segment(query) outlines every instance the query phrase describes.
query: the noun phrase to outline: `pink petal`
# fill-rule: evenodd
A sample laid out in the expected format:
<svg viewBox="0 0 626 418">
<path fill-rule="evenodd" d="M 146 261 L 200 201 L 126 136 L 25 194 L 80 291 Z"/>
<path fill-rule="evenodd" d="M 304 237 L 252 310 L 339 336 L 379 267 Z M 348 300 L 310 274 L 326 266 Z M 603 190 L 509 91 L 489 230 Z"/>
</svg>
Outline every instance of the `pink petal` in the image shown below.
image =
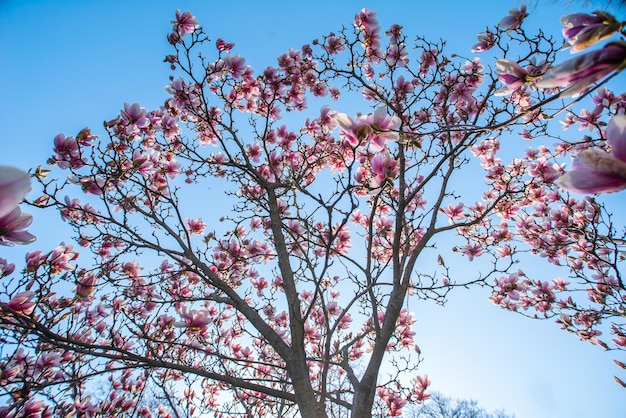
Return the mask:
<svg viewBox="0 0 626 418">
<path fill-rule="evenodd" d="M 344 130 L 349 131 L 355 128 L 355 122 L 347 115 L 343 113 L 336 113 L 335 118 L 336 122 L 339 124 L 340 128 Z"/>
<path fill-rule="evenodd" d="M 626 115 L 616 115 L 611 120 L 606 130 L 607 143 L 611 146 L 611 151 L 614 156 L 622 161 L 626 162 Z"/>
<path fill-rule="evenodd" d="M 36 236 L 35 236 L 27 231 L 21 230 L 13 231 L 6 234 L 2 236 L 0 241 L 0 245 L 6 245 L 3 240 L 9 241 L 21 245 L 30 244 L 36 240 Z"/>
<path fill-rule="evenodd" d="M 31 190 L 31 184 L 30 175 L 23 171 L 10 166 L 0 166 L 0 218 L 11 212 L 15 207 L 18 204 L 23 200 L 25 195 Z"/>
<path fill-rule="evenodd" d="M 573 170 L 560 177 L 555 183 L 570 191 L 585 194 L 592 194 L 606 192 L 614 192 L 626 189 L 626 179 L 613 174 L 596 172 L 589 170 L 579 169 L 581 170 Z"/>
</svg>

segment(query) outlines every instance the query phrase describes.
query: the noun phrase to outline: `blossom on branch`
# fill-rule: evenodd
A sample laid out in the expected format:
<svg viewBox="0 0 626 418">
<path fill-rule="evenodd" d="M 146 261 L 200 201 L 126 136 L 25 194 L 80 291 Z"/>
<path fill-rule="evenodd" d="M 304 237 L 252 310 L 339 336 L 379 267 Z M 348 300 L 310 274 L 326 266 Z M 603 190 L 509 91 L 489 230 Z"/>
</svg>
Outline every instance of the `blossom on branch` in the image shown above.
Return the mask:
<svg viewBox="0 0 626 418">
<path fill-rule="evenodd" d="M 607 44 L 604 48 L 590 52 L 564 62 L 550 69 L 536 85 L 541 88 L 562 88 L 567 90 L 563 92 L 562 96 L 571 96 L 581 92 L 594 83 L 615 71 L 621 71 L 626 65 L 626 42 L 620 41 Z"/>
<path fill-rule="evenodd" d="M 365 8 L 364 7 L 355 17 L 354 26 L 360 31 L 361 31 L 362 45 L 365 51 L 366 56 L 376 63 L 380 53 L 380 26 L 376 18 L 376 13 Z"/>
<path fill-rule="evenodd" d="M 77 282 L 76 289 L 76 296 L 80 299 L 84 299 L 88 298 L 95 292 L 97 284 L 97 278 L 95 274 L 91 273 L 86 273 L 83 275 L 81 275 Z"/>
<path fill-rule="evenodd" d="M 426 390 L 431 383 L 427 374 L 423 376 L 417 376 L 412 379 L 413 387 L 412 391 L 415 396 L 416 402 L 420 403 L 426 400 L 430 397 L 430 393 L 426 392 Z"/>
<path fill-rule="evenodd" d="M 195 234 L 199 235 L 202 234 L 207 225 L 201 218 L 197 218 L 199 219 L 186 219 L 187 228 L 190 234 Z"/>
<path fill-rule="evenodd" d="M 529 15 L 526 12 L 526 5 L 522 4 L 520 9 L 513 8 L 509 11 L 509 15 L 501 19 L 498 24 L 502 29 L 507 30 L 515 30 L 520 28 L 522 21 Z"/>
<path fill-rule="evenodd" d="M 529 82 L 529 75 L 528 71 L 515 62 L 507 59 L 501 59 L 496 61 L 496 66 L 499 68 L 495 72 L 499 80 L 505 84 L 505 87 L 499 89 L 496 93 L 498 95 L 506 95 L 512 93 L 525 85 Z"/>
<path fill-rule="evenodd" d="M 372 172 L 375 176 L 370 183 L 370 187 L 374 188 L 378 188 L 388 181 L 392 182 L 395 177 L 398 173 L 398 161 L 392 158 L 388 152 L 377 154 L 371 161 Z"/>
<path fill-rule="evenodd" d="M 195 29 L 199 27 L 199 24 L 195 17 L 189 12 L 181 13 L 179 9 L 176 12 L 176 21 L 172 22 L 174 26 L 173 25 L 173 30 L 177 32 L 182 39 L 187 34 L 193 33 Z"/>
<path fill-rule="evenodd" d="M 564 27 L 563 32 L 564 37 L 568 39 L 572 48 L 570 52 L 575 53 L 587 48 L 596 43 L 611 36 L 623 26 L 611 14 L 601 11 L 596 11 L 591 14 L 578 13 L 562 16 L 561 21 Z"/>
<path fill-rule="evenodd" d="M 495 305 L 538 317 L 560 317 L 561 324 L 585 340 L 602 345 L 600 323 L 624 307 L 624 289 L 619 286 L 618 260 L 623 252 L 623 238 L 599 198 L 565 196 L 553 185 L 564 171 L 563 157 L 578 153 L 573 170 L 558 183 L 576 188 L 586 181 L 593 192 L 626 188 L 626 115 L 626 97 L 599 87 L 589 111 L 536 88 L 561 45 L 541 30 L 535 38 L 519 27 L 527 14 L 523 5 L 478 39 L 473 51 L 500 50 L 496 69 L 446 51 L 444 40 L 433 43 L 420 36 L 409 45 L 400 25 L 392 25 L 383 37 L 375 13 L 363 8 L 351 25 L 278 56 L 277 64 L 258 72 L 223 39 L 212 42 L 189 12 L 178 12 L 169 38 L 174 50 L 166 59 L 173 71 L 163 106 L 150 110 L 131 102 L 104 125 L 108 136 L 97 141 L 87 127 L 72 138 L 58 135 L 54 141 L 53 171 L 71 170 L 70 174 L 45 180 L 39 168 L 32 176 L 38 178 L 43 195 L 33 204 L 58 211 L 90 256 L 80 268 L 73 246 L 62 244 L 49 252 L 31 251 L 18 275 L 15 266 L 0 257 L 0 328 L 8 346 L 0 361 L 0 378 L 14 416 L 35 416 L 44 409 L 27 400 L 45 396 L 58 416 L 170 415 L 201 406 L 201 414 L 327 418 L 329 414 L 357 417 L 402 416 L 402 409 L 428 400 L 429 376 L 416 376 L 421 359 L 412 300 L 444 301 L 448 292 L 475 284 L 490 286 Z M 552 69 L 542 82 L 572 93 L 624 67 L 626 43 L 618 42 Z M 28 173 L 0 170 L 0 244 L 35 239 L 24 230 L 31 220 L 18 206 L 31 187 Z M 563 18 L 576 45 L 605 36 L 597 15 Z M 513 267 L 524 261 L 560 265 L 574 280 L 532 280 Z M 544 143 L 518 153 L 499 146 L 506 136 L 557 139 L 556 145 Z M 561 141 L 555 116 L 566 112 L 565 124 L 591 131 L 581 142 Z M 105 375 L 113 386 L 109 396 L 96 399 L 75 391 L 98 380 Z M 362 114 L 339 114 L 327 102 L 341 97 L 343 103 L 360 98 Z M 626 323 L 615 316 L 614 343 L 616 349 L 626 349 Z M 323 105 L 318 114 L 304 112 L 312 105 Z M 596 149 L 582 150 L 603 138 L 608 139 Z"/>
<path fill-rule="evenodd" d="M 33 219 L 30 214 L 22 213 L 20 207 L 15 207 L 12 211 L 5 215 L 0 217 L 0 245 L 5 245 L 10 246 L 14 244 L 28 244 L 34 242 L 36 238 L 34 235 L 25 230 L 31 224 Z"/>
<path fill-rule="evenodd" d="M 472 47 L 471 52 L 475 53 L 482 52 L 489 50 L 494 46 L 496 42 L 496 38 L 493 32 L 487 29 L 487 31 L 478 35 L 477 38 L 479 42 Z"/>
<path fill-rule="evenodd" d="M 379 152 L 386 148 L 386 141 L 397 141 L 399 137 L 398 130 L 401 122 L 399 118 L 395 116 L 388 116 L 385 108 L 380 107 L 374 113 L 366 116 L 361 115 L 355 120 L 342 113 L 338 113 L 335 118 L 341 129 L 341 136 L 353 147 L 359 146 L 364 141 L 370 144 L 370 149 L 374 152 Z"/>
<path fill-rule="evenodd" d="M 180 315 L 183 321 L 173 323 L 177 327 L 183 327 L 187 328 L 192 331 L 204 331 L 211 322 L 208 311 L 204 310 L 196 311 L 198 310 L 192 310 L 187 307 L 180 308 Z"/>
<path fill-rule="evenodd" d="M 589 148 L 579 153 L 573 163 L 571 171 L 560 177 L 556 183 L 567 190 L 579 193 L 591 193 L 614 192 L 626 189 L 626 114 L 613 117 L 606 130 L 607 143 L 611 148 L 611 153 L 595 148 Z"/>
<path fill-rule="evenodd" d="M 32 291 L 24 291 L 17 294 L 11 298 L 9 302 L 5 303 L 7 307 L 21 314 L 26 315 L 30 315 L 34 310 L 36 304 L 33 300 L 36 294 Z"/>
<path fill-rule="evenodd" d="M 10 263 L 5 259 L 0 257 L 0 278 L 7 276 L 11 274 L 15 271 L 15 264 L 11 263 Z"/>
</svg>

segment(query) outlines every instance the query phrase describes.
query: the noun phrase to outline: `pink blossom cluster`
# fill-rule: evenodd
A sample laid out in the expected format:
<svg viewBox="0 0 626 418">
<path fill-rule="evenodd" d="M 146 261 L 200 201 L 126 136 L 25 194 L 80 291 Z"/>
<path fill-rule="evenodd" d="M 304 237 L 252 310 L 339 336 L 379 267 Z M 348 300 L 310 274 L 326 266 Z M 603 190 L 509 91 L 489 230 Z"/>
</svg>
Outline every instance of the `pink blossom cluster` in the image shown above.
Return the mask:
<svg viewBox="0 0 626 418">
<path fill-rule="evenodd" d="M 24 416 L 35 417 L 52 417 L 54 411 L 50 405 L 38 396 L 33 396 L 29 388 L 38 385 L 42 386 L 59 384 L 69 377 L 63 366 L 75 360 L 75 355 L 67 351 L 51 350 L 42 353 L 36 357 L 19 348 L 9 357 L 5 357 L 0 360 L 0 381 L 3 387 L 16 389 L 14 396 L 18 403 L 22 404 L 21 409 L 17 411 L 10 405 L 0 407 L 0 415 L 8 417 L 20 417 Z M 69 408 L 74 405 L 67 405 L 61 402 L 58 409 Z"/>
<path fill-rule="evenodd" d="M 526 11 L 526 5 L 522 4 L 520 8 L 512 8 L 509 12 L 509 14 L 500 20 L 498 24 L 499 29 L 506 31 L 512 31 L 520 29 L 521 26 L 524 20 L 529 15 Z M 496 43 L 497 38 L 495 33 L 488 29 L 485 32 L 478 35 L 478 39 L 479 43 L 475 44 L 472 48 L 472 52 L 483 52 L 491 49 Z"/>
<path fill-rule="evenodd" d="M 28 271 L 34 272 L 43 267 L 49 270 L 52 274 L 59 274 L 63 272 L 74 270 L 74 265 L 70 263 L 78 258 L 79 254 L 73 250 L 73 246 L 62 243 L 52 251 L 47 253 L 43 253 L 39 250 L 26 254 L 26 267 Z"/>
<path fill-rule="evenodd" d="M 384 403 L 386 408 L 387 408 L 386 415 L 392 417 L 402 416 L 402 410 L 403 406 L 407 403 L 406 399 L 403 399 L 401 394 L 396 390 L 384 387 L 378 387 L 376 393 Z"/>
<path fill-rule="evenodd" d="M 5 259 L 0 257 L 0 278 L 11 275 L 14 272 L 15 268 L 15 264 L 11 263 L 10 263 Z"/>
<path fill-rule="evenodd" d="M 166 140 L 175 143 L 180 130 L 177 117 L 178 105 L 183 108 L 189 99 L 188 98 L 180 102 L 172 101 L 168 101 L 169 108 L 161 108 L 150 112 L 136 103 L 131 104 L 125 103 L 124 107 L 119 116 L 107 122 L 106 125 L 110 130 L 114 136 L 125 142 L 130 142 L 141 139 L 146 146 L 154 146 L 157 132 L 161 132 Z M 178 92 L 178 82 L 174 79 L 171 86 L 166 89 L 170 93 Z M 184 92 L 185 87 L 183 83 L 179 88 Z M 123 145 L 121 150 L 125 150 Z"/>
<path fill-rule="evenodd" d="M 380 61 L 381 52 L 380 49 L 380 26 L 376 17 L 376 13 L 367 9 L 362 9 L 355 17 L 354 25 L 361 33 L 362 41 L 362 45 L 365 51 L 365 55 L 369 61 L 375 63 Z"/>
<path fill-rule="evenodd" d="M 508 94 L 526 85 L 532 85 L 542 89 L 561 89 L 561 96 L 570 96 L 578 94 L 586 90 L 589 86 L 624 67 L 626 60 L 626 47 L 622 41 L 612 42 L 597 50 L 589 52 L 548 69 L 545 64 L 534 66 L 531 70 L 523 68 L 518 63 L 508 59 L 497 60 L 498 71 L 496 73 L 498 78 L 507 86 L 499 90 L 503 94 Z M 573 47 L 572 53 L 582 50 L 612 35 L 621 28 L 621 24 L 617 22 L 613 16 L 604 12 L 594 12 L 594 15 L 576 14 L 563 16 L 562 22 L 565 27 L 563 33 Z M 522 21 L 527 15 L 524 8 L 520 10 L 512 9 L 509 17 L 503 19 L 500 23 L 501 27 L 509 30 L 518 29 Z M 489 41 L 485 39 L 473 49 L 479 52 L 488 49 Z"/>
<path fill-rule="evenodd" d="M 528 279 L 522 271 L 518 271 L 507 276 L 504 276 L 496 280 L 494 292 L 490 299 L 493 303 L 514 311 L 521 309 L 526 310 L 532 308 L 545 317 L 551 312 L 557 299 L 555 292 L 561 292 L 567 290 L 568 282 L 561 279 L 554 279 L 551 284 L 544 281 L 534 280 Z"/>
<path fill-rule="evenodd" d="M 411 380 L 414 384 L 413 389 L 413 394 L 417 402 L 420 403 L 426 400 L 430 397 L 430 393 L 425 390 L 430 386 L 431 382 L 427 374 L 422 376 L 416 376 Z"/>
</svg>

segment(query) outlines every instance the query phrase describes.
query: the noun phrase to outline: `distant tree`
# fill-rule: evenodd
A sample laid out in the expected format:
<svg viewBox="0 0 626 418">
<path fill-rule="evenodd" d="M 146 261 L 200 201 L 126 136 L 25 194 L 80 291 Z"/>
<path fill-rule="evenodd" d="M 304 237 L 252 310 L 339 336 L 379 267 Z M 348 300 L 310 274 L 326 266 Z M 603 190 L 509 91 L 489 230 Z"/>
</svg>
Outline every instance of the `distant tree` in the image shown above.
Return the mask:
<svg viewBox="0 0 626 418">
<path fill-rule="evenodd" d="M 382 31 L 373 12 L 362 9 L 351 25 L 280 55 L 275 64 L 256 73 L 226 40 L 211 41 L 191 13 L 178 11 L 169 40 L 174 50 L 165 59 L 174 71 L 164 105 L 150 111 L 132 103 L 106 122 L 100 138 L 86 127 L 75 136 L 56 135 L 50 173 L 42 167 L 32 171 L 38 194 L 31 202 L 48 216 L 57 213 L 75 230 L 75 240 L 87 255 L 79 266 L 78 253 L 66 236 L 55 250 L 28 252 L 23 270 L 0 257 L 0 381 L 1 417 L 82 416 L 346 417 L 400 416 L 404 406 L 428 400 L 429 377 L 416 373 L 421 359 L 415 340 L 413 307 L 427 299 L 443 302 L 451 290 L 477 284 L 492 287 L 494 304 L 535 317 L 551 317 L 584 340 L 615 350 L 626 348 L 626 287 L 620 269 L 626 247 L 626 231 L 600 197 L 571 195 L 570 191 L 594 194 L 626 189 L 626 96 L 609 91 L 605 83 L 625 67 L 626 43 L 615 41 L 562 62 L 562 42 L 542 32 L 530 35 L 522 26 L 528 12 L 521 6 L 481 35 L 471 54 L 447 54 L 444 43 L 406 37 L 399 24 Z M 31 219 L 17 206 L 30 187 L 22 171 L 0 168 L 0 244 L 29 243 L 35 238 L 26 231 Z M 623 24 L 606 14 L 569 16 L 564 21 L 571 50 L 583 50 L 606 37 L 622 36 Z M 561 275 L 534 278 L 523 267 L 550 262 Z M 107 378 L 111 386 L 106 396 L 97 396 L 93 385 Z M 571 126 L 585 129 L 585 133 L 562 132 Z M 601 329 L 615 337 L 601 338 Z"/>
<path fill-rule="evenodd" d="M 509 415 L 502 411 L 497 411 L 489 413 L 479 406 L 477 402 L 473 400 L 459 399 L 454 399 L 437 392 L 433 392 L 429 399 L 419 405 L 412 405 L 401 415 L 405 418 L 514 418 L 514 415 Z"/>
</svg>

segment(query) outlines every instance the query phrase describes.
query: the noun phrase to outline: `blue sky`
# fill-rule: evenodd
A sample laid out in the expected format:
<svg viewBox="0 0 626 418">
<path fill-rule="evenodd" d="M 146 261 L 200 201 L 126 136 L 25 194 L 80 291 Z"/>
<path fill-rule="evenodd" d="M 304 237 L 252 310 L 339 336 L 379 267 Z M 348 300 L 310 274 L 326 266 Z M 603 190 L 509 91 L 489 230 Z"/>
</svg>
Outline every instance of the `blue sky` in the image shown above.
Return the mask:
<svg viewBox="0 0 626 418">
<path fill-rule="evenodd" d="M 275 63 L 275 57 L 292 47 L 297 48 L 317 37 L 350 24 L 355 13 L 364 7 L 376 10 L 383 29 L 394 23 L 402 24 L 409 35 L 424 35 L 433 40 L 442 38 L 448 41 L 448 51 L 469 55 L 477 33 L 496 22 L 520 2 L 513 0 L 471 1 L 358 1 L 320 0 L 308 3 L 291 1 L 260 2 L 243 0 L 236 2 L 214 1 L 54 1 L 0 0 L 0 33 L 3 39 L 1 74 L 4 98 L 0 103 L 1 140 L 0 165 L 10 164 L 25 169 L 44 164 L 50 155 L 54 136 L 61 132 L 72 136 L 87 125 L 97 134 L 102 134 L 102 122 L 117 115 L 125 102 L 138 102 L 147 109 L 161 105 L 166 97 L 164 89 L 171 71 L 162 59 L 170 50 L 165 38 L 177 8 L 192 11 L 213 39 L 220 37 L 236 44 L 236 51 L 257 69 Z M 450 396 L 473 398 L 488 409 L 502 408 L 520 418 L 563 417 L 622 417 L 626 408 L 626 392 L 613 382 L 612 375 L 620 372 L 611 360 L 615 355 L 577 341 L 576 337 L 562 331 L 551 321 L 533 321 L 499 309 L 487 301 L 488 289 L 453 292 L 447 307 L 414 304 L 418 320 L 415 329 L 425 359 L 420 372 L 428 373 L 433 383 L 432 388 Z M 40 240 L 27 248 L 0 248 L 0 256 L 20 261 L 25 251 L 56 246 L 66 229 L 54 219 L 38 217 L 35 212 L 35 222 L 31 230 Z M 558 20 L 561 14 L 592 10 L 576 3 L 566 9 L 563 2 L 539 2 L 528 23 L 560 36 Z"/>
</svg>

